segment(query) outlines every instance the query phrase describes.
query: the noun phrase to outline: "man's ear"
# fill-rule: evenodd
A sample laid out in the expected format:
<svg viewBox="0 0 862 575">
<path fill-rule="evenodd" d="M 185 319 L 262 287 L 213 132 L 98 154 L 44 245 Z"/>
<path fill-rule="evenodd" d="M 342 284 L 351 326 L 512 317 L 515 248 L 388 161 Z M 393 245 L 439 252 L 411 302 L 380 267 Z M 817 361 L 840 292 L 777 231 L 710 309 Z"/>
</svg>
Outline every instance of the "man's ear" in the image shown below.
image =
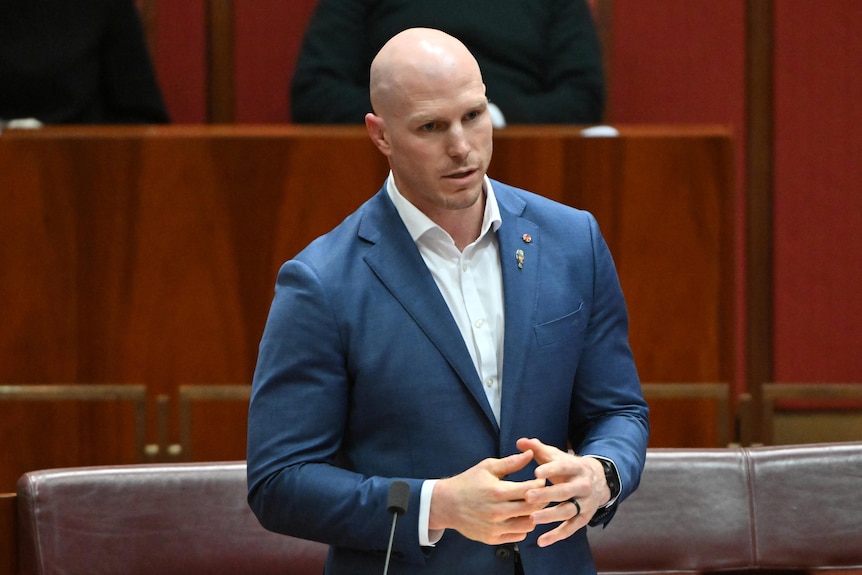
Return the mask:
<svg viewBox="0 0 862 575">
<path fill-rule="evenodd" d="M 365 117 L 365 123 L 370 137 L 375 146 L 387 157 L 391 154 L 391 147 L 388 141 L 384 119 L 372 113 L 368 113 Z"/>
</svg>

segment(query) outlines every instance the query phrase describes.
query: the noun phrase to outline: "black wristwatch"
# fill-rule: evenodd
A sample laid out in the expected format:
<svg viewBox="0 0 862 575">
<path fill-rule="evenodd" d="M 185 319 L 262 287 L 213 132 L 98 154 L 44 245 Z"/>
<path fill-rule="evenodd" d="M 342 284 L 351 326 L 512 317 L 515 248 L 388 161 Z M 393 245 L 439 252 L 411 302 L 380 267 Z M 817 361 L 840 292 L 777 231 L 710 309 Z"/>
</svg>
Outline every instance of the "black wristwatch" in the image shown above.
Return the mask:
<svg viewBox="0 0 862 575">
<path fill-rule="evenodd" d="M 601 463 L 610 492 L 610 501 L 614 501 L 621 491 L 620 479 L 614 465 L 608 460 L 597 457 L 595 458 Z M 614 504 L 599 508 L 590 521 L 589 524 L 594 526 L 602 524 L 606 525 L 607 522 L 617 506 L 617 501 Z"/>
<path fill-rule="evenodd" d="M 610 491 L 610 500 L 614 500 L 620 493 L 621 489 L 619 476 L 615 469 L 614 465 L 610 461 L 606 459 L 597 458 L 601 464 L 605 475 L 606 481 Z"/>
</svg>

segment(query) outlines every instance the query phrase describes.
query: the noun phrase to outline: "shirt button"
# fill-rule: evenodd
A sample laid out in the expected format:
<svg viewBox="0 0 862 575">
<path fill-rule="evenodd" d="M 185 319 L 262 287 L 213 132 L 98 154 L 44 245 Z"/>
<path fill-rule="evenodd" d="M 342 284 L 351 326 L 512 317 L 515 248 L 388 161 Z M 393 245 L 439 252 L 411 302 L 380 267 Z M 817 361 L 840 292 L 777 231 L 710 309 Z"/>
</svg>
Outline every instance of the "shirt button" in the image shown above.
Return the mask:
<svg viewBox="0 0 862 575">
<path fill-rule="evenodd" d="M 467 271 L 469 267 L 468 264 L 462 264 L 461 269 L 465 272 Z"/>
<path fill-rule="evenodd" d="M 481 319 L 480 319 L 475 322 L 475 326 L 476 328 L 480 328 L 484 325 L 484 321 Z"/>
<path fill-rule="evenodd" d="M 485 382 L 486 386 L 490 388 L 491 387 L 494 385 L 494 378 L 490 377 L 488 378 L 487 378 Z"/>
</svg>

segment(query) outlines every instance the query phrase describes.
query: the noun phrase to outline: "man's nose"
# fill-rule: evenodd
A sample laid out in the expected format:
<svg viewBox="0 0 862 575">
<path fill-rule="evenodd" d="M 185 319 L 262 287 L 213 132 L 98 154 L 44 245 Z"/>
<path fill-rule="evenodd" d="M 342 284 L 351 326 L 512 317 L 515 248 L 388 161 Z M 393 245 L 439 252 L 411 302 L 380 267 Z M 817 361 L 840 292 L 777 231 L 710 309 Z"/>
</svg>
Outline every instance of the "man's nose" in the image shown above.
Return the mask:
<svg viewBox="0 0 862 575">
<path fill-rule="evenodd" d="M 464 130 L 461 125 L 454 125 L 450 131 L 448 145 L 448 152 L 451 157 L 461 157 L 466 155 L 469 151 L 470 147 Z"/>
</svg>

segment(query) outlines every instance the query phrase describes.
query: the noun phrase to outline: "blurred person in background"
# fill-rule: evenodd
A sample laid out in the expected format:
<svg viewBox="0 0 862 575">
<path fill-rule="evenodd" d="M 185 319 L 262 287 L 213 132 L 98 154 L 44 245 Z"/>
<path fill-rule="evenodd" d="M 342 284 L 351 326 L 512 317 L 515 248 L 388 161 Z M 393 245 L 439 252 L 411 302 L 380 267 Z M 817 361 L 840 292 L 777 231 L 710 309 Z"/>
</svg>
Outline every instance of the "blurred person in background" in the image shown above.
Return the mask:
<svg viewBox="0 0 862 575">
<path fill-rule="evenodd" d="M 424 27 L 439 29 L 460 39 L 474 55 L 482 69 L 494 125 L 555 123 L 588 124 L 602 123 L 605 91 L 600 44 L 590 8 L 585 0 L 320 0 L 307 27 L 291 86 L 292 119 L 298 123 L 362 123 L 371 106 L 369 95 L 369 69 L 371 60 L 388 39 L 407 28 Z"/>
<path fill-rule="evenodd" d="M 45 124 L 121 124 L 168 123 L 169 118 L 155 75 L 145 40 L 138 10 L 133 0 L 0 0 L 0 120 L 33 119 Z"/>
</svg>

